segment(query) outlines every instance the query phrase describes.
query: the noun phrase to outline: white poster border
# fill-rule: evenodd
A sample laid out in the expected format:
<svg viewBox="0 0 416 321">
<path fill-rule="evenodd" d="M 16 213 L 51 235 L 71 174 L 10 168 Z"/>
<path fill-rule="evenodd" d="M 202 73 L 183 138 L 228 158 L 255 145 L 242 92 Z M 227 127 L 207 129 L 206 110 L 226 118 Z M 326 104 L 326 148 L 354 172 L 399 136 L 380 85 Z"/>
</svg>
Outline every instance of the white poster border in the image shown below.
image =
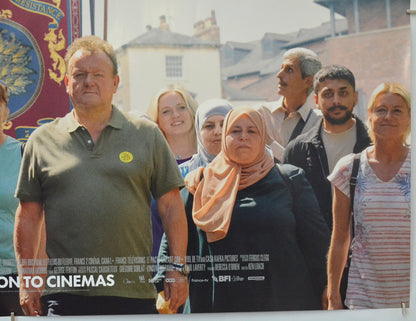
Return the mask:
<svg viewBox="0 0 416 321">
<path fill-rule="evenodd" d="M 320 311 L 267 312 L 223 313 L 168 315 L 131 315 L 109 316 L 72 316 L 64 317 L 66 321 L 79 321 L 110 320 L 115 321 L 138 320 L 156 320 L 160 321 L 169 320 L 205 320 L 220 319 L 225 321 L 242 320 L 254 320 L 258 319 L 265 320 L 294 321 L 301 321 L 305 320 L 312 321 L 366 321 L 370 320 L 387 321 L 407 321 L 416 320 L 416 219 L 411 219 L 411 249 L 412 257 L 411 262 L 410 299 L 409 308 L 405 309 L 376 309 L 354 310 Z M 411 66 L 412 82 L 411 90 L 412 96 L 412 108 L 414 111 L 416 100 L 416 76 L 416 55 L 416 0 L 411 0 L 409 9 L 411 29 L 411 58 L 412 62 Z M 12 320 L 19 321 L 28 320 L 35 317 L 17 317 L 8 316 L 4 317 L 0 317 L 0 321 Z M 416 141 L 416 117 L 412 111 L 412 141 Z M 411 188 L 411 199 L 416 201 L 416 188 Z M 416 177 L 413 172 L 411 181 L 411 186 L 416 186 Z M 411 152 L 412 159 L 416 160 L 416 149 L 412 147 Z M 416 213 L 416 202 L 412 201 L 412 213 Z M 412 173 L 416 165 L 412 160 Z M 63 317 L 45 317 L 50 319 Z"/>
</svg>

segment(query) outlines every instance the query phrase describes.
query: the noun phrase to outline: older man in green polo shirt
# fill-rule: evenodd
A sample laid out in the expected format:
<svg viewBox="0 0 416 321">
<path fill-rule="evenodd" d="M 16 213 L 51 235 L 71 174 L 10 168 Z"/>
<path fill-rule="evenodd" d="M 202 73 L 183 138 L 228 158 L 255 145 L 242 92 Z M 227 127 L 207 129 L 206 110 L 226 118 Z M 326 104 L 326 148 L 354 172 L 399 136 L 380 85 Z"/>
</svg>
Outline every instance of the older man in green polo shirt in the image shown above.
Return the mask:
<svg viewBox="0 0 416 321">
<path fill-rule="evenodd" d="M 74 108 L 69 114 L 41 127 L 31 135 L 24 154 L 16 195 L 21 200 L 16 215 L 15 238 L 16 256 L 19 264 L 20 300 L 26 315 L 130 314 L 155 312 L 155 291 L 151 280 L 153 263 L 150 258 L 152 245 L 151 219 L 150 204 L 152 195 L 157 200 L 164 228 L 167 235 L 175 269 L 169 272 L 165 288 L 166 296 L 171 299 L 170 308 L 175 310 L 187 299 L 188 285 L 184 270 L 187 240 L 187 226 L 183 203 L 178 190 L 183 184 L 180 172 L 165 140 L 157 127 L 149 121 L 139 117 L 126 116 L 110 103 L 119 83 L 116 58 L 112 46 L 98 37 L 88 36 L 76 40 L 68 49 L 65 59 L 67 64 L 66 87 Z M 46 227 L 46 249 L 49 259 L 47 276 L 43 279 L 37 273 L 36 254 L 43 245 L 40 239 L 43 219 Z"/>
</svg>

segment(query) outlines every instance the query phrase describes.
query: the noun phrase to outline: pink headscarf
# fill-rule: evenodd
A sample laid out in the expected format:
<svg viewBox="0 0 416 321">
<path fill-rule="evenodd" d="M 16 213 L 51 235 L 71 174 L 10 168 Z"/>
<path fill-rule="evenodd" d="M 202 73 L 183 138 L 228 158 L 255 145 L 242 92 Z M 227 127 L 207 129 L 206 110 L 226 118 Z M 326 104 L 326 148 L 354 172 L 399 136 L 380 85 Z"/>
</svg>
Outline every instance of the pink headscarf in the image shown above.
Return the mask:
<svg viewBox="0 0 416 321">
<path fill-rule="evenodd" d="M 187 175 L 185 182 L 189 191 L 194 194 L 193 213 L 193 220 L 197 226 L 207 233 L 207 238 L 208 242 L 214 242 L 224 238 L 228 231 L 237 192 L 261 180 L 270 170 L 274 166 L 274 162 L 272 158 L 266 151 L 266 129 L 264 120 L 259 112 L 251 108 L 238 108 L 230 111 L 224 121 L 222 136 L 222 147 L 221 151 L 213 161 L 204 169 L 196 170 Z M 234 123 L 243 116 L 247 116 L 256 125 L 261 137 L 261 151 L 252 163 L 243 165 L 233 162 L 229 157 L 228 147 L 226 144 L 226 137 Z M 201 181 L 201 173 L 203 173 L 203 177 Z"/>
</svg>

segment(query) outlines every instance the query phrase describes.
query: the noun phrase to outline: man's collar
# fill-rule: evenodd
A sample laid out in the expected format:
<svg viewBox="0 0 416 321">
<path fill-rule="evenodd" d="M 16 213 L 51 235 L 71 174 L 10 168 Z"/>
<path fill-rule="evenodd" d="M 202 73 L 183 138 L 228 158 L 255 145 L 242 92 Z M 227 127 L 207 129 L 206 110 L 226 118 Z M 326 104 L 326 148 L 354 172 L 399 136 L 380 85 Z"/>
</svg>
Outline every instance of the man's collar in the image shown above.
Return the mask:
<svg viewBox="0 0 416 321">
<path fill-rule="evenodd" d="M 73 111 L 72 109 L 63 119 L 66 125 L 66 128 L 68 132 L 73 132 L 75 131 L 81 126 L 75 118 Z"/>
<path fill-rule="evenodd" d="M 117 129 L 121 129 L 122 127 L 124 117 L 118 108 L 116 108 L 113 104 L 112 109 L 112 114 L 110 119 L 107 125 Z"/>
<path fill-rule="evenodd" d="M 122 127 L 124 117 L 123 116 L 121 112 L 113 105 L 112 108 L 112 113 L 109 121 L 107 125 L 117 129 L 121 129 Z M 83 126 L 75 119 L 74 112 L 73 110 L 67 114 L 64 118 L 65 124 L 66 122 L 66 127 L 68 132 L 74 132 L 74 131 Z"/>
<path fill-rule="evenodd" d="M 300 115 L 302 119 L 306 122 L 307 119 L 312 108 L 315 108 L 316 104 L 315 103 L 314 95 L 312 92 L 308 97 L 304 104 L 299 108 L 298 107 L 297 111 Z"/>
<path fill-rule="evenodd" d="M 297 109 L 297 111 L 300 115 L 305 122 L 307 118 L 311 109 L 316 107 L 315 99 L 314 96 L 314 92 L 310 93 L 306 100 L 304 104 Z M 279 110 L 282 112 L 287 112 L 285 108 L 283 103 L 284 97 L 282 96 L 277 101 L 272 104 L 268 104 L 272 113 L 277 111 Z"/>
</svg>

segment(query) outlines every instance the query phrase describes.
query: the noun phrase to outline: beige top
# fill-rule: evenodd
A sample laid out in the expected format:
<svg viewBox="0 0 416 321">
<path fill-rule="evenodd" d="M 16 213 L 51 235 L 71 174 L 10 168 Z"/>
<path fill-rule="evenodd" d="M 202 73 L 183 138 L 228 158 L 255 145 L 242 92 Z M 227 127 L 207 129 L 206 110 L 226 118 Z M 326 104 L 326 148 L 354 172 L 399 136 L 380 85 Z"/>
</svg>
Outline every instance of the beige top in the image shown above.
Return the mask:
<svg viewBox="0 0 416 321">
<path fill-rule="evenodd" d="M 357 138 L 356 122 L 352 127 L 342 132 L 338 133 L 330 133 L 323 129 L 322 132 L 322 139 L 324 144 L 328 162 L 329 173 L 331 173 L 339 159 L 353 152 L 353 151 Z"/>
<path fill-rule="evenodd" d="M 322 112 L 316 108 L 313 92 L 308 97 L 306 101 L 297 111 L 290 113 L 283 107 L 283 96 L 277 101 L 263 104 L 256 107 L 262 114 L 266 122 L 267 132 L 267 143 L 272 150 L 274 157 L 280 161 L 282 161 L 285 148 L 286 147 L 293 132 L 299 120 L 302 118 L 306 123 L 301 133 L 305 133 L 317 124 L 318 124 L 322 116 Z"/>
</svg>

